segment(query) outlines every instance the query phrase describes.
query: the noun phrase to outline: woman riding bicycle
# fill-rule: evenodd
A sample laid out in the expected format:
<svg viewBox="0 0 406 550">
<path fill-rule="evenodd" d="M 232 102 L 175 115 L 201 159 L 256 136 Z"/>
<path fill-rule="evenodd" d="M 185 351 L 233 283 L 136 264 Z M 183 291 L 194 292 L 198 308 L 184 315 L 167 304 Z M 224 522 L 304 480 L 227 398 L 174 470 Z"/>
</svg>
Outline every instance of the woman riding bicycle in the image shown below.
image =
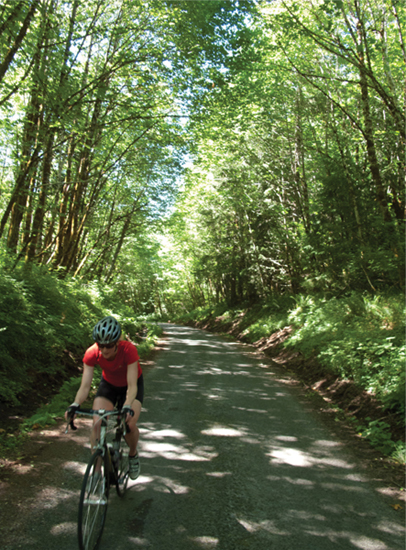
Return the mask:
<svg viewBox="0 0 406 550">
<path fill-rule="evenodd" d="M 129 447 L 129 473 L 132 480 L 136 479 L 140 473 L 140 464 L 137 449 L 139 437 L 139 431 L 137 424 L 142 407 L 144 390 L 142 370 L 140 366 L 137 348 L 131 342 L 121 339 L 121 326 L 113 316 L 107 316 L 98 322 L 93 329 L 93 337 L 95 344 L 88 348 L 83 359 L 83 371 L 81 384 L 74 401 L 67 410 L 65 414 L 66 419 L 72 417 L 88 396 L 91 388 L 95 365 L 99 365 L 102 370 L 102 378 L 93 403 L 93 409 L 113 410 L 115 406 L 126 414 L 126 419 L 129 430 L 125 437 L 127 443 Z M 91 444 L 93 450 L 99 437 L 100 425 L 98 417 L 94 417 Z"/>
</svg>

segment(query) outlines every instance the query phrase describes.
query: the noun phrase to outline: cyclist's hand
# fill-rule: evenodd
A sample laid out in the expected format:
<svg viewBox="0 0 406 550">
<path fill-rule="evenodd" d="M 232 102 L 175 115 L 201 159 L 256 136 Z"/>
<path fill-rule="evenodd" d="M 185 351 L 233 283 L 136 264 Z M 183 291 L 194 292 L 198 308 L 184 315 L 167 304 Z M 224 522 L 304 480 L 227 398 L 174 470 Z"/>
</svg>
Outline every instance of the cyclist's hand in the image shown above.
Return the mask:
<svg viewBox="0 0 406 550">
<path fill-rule="evenodd" d="M 128 405 L 124 405 L 121 410 L 121 413 L 126 416 L 126 421 L 130 421 L 130 417 L 134 416 L 134 412 L 130 406 Z"/>
<path fill-rule="evenodd" d="M 78 409 L 79 409 L 80 405 L 76 403 L 72 403 L 68 408 L 65 413 L 65 419 L 68 420 L 73 420 Z"/>
</svg>

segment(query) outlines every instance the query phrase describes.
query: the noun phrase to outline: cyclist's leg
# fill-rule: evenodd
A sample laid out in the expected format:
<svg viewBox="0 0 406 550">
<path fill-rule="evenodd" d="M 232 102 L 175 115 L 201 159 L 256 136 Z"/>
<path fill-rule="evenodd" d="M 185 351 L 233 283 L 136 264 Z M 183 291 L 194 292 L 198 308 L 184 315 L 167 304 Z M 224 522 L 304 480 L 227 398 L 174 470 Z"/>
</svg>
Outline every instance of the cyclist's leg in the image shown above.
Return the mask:
<svg viewBox="0 0 406 550">
<path fill-rule="evenodd" d="M 114 405 L 110 400 L 105 397 L 100 396 L 96 396 L 93 403 L 93 409 L 97 410 L 102 409 L 108 411 L 114 411 Z M 97 443 L 100 438 L 100 434 L 101 424 L 99 421 L 99 416 L 95 415 L 93 418 L 93 427 L 91 435 L 91 447 L 93 451 Z"/>
<path fill-rule="evenodd" d="M 95 398 L 93 402 L 93 409 L 97 410 L 102 409 L 107 411 L 114 410 L 114 406 L 117 398 L 115 390 L 111 385 L 102 378 L 97 391 Z M 91 445 L 93 449 L 100 437 L 100 430 L 101 426 L 99 421 L 99 417 L 95 415 L 93 418 L 93 428 L 91 436 Z"/>
<path fill-rule="evenodd" d="M 126 441 L 129 447 L 128 459 L 129 461 L 129 476 L 133 481 L 139 477 L 141 469 L 140 466 L 140 462 L 137 451 L 137 446 L 139 438 L 139 430 L 137 424 L 138 419 L 140 415 L 142 404 L 137 398 L 132 405 L 132 410 L 134 411 L 134 415 L 128 423 L 130 430 L 126 435 Z"/>
<path fill-rule="evenodd" d="M 135 399 L 131 407 L 134 412 L 134 416 L 130 420 L 128 423 L 129 429 L 130 427 L 130 432 L 126 434 L 125 438 L 128 446 L 129 446 L 129 455 L 134 456 L 137 451 L 137 446 L 139 439 L 139 430 L 137 424 L 141 412 L 142 404 L 138 399 Z"/>
<path fill-rule="evenodd" d="M 136 455 L 137 451 L 137 447 L 139 438 L 139 430 L 137 424 L 138 420 L 140 416 L 142 405 L 144 397 L 144 380 L 142 374 L 138 379 L 138 390 L 137 395 L 135 399 L 132 404 L 132 408 L 134 415 L 128 423 L 130 430 L 130 432 L 126 434 L 126 441 L 129 447 L 129 457 Z"/>
</svg>

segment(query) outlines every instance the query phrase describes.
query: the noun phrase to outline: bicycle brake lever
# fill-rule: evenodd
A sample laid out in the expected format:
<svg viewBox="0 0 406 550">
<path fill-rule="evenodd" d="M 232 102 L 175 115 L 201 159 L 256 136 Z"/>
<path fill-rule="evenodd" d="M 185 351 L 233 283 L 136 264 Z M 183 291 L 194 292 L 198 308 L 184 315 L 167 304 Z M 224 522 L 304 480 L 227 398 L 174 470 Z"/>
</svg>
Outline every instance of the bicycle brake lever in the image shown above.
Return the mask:
<svg viewBox="0 0 406 550">
<path fill-rule="evenodd" d="M 74 420 L 73 418 L 69 420 L 65 430 L 65 434 L 67 434 L 69 429 L 69 426 L 73 431 L 77 430 L 77 426 L 74 424 Z"/>
</svg>

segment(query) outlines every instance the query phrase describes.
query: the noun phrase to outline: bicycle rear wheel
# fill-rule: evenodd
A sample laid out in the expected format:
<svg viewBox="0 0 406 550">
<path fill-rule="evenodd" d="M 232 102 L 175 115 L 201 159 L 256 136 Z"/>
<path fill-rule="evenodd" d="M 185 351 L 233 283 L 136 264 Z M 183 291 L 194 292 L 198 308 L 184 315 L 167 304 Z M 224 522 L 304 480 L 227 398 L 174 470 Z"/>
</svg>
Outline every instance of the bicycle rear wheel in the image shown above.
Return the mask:
<svg viewBox="0 0 406 550">
<path fill-rule="evenodd" d="M 92 456 L 88 464 L 83 480 L 79 503 L 78 524 L 78 538 L 80 550 L 96 550 L 99 545 L 104 526 L 107 510 L 109 490 L 109 469 L 107 452 L 103 458 L 102 450 L 97 450 Z"/>
<path fill-rule="evenodd" d="M 119 496 L 122 497 L 126 490 L 129 477 L 129 462 L 128 453 L 123 451 L 123 449 L 120 449 L 120 455 L 119 468 L 117 474 L 117 478 L 116 489 Z"/>
</svg>

